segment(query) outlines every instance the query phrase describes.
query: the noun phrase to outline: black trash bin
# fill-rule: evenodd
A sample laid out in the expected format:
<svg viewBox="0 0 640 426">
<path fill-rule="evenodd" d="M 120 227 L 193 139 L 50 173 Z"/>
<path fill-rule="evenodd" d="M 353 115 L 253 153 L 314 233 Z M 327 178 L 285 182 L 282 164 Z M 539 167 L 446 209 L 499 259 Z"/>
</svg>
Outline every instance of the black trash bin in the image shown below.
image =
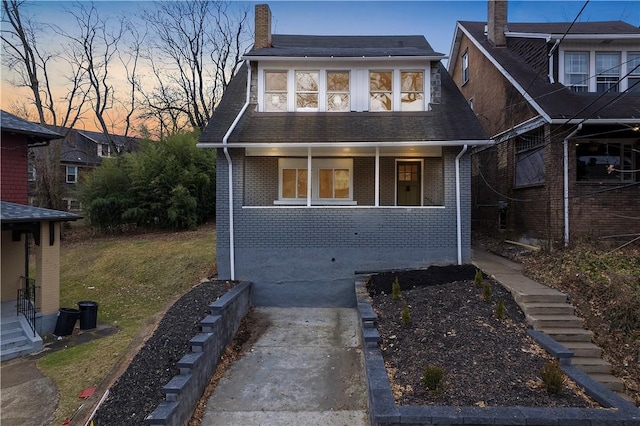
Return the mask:
<svg viewBox="0 0 640 426">
<path fill-rule="evenodd" d="M 98 303 L 91 301 L 79 301 L 78 304 L 80 311 L 80 317 L 79 315 L 80 323 L 80 330 L 86 330 L 96 328 L 97 321 L 97 317 Z"/>
<path fill-rule="evenodd" d="M 54 332 L 55 336 L 67 336 L 72 334 L 73 330 L 78 319 L 80 315 L 80 310 L 71 308 L 60 308 L 58 315 Z"/>
</svg>

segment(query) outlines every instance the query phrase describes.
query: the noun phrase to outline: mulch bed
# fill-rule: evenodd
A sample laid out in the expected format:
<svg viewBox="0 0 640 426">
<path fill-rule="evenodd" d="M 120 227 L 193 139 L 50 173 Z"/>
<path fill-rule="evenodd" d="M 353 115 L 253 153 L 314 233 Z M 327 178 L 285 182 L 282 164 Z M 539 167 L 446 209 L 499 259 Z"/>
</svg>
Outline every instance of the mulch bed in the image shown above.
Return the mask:
<svg viewBox="0 0 640 426">
<path fill-rule="evenodd" d="M 186 353 L 190 352 L 189 340 L 200 332 L 200 321 L 209 314 L 208 306 L 236 284 L 228 281 L 212 281 L 200 284 L 181 297 L 167 312 L 156 329 L 133 359 L 127 369 L 110 390 L 108 396 L 94 416 L 95 426 L 108 425 L 146 425 L 144 420 L 165 398 L 162 388 L 174 375 L 178 374 L 177 363 Z"/>
<path fill-rule="evenodd" d="M 367 285 L 378 320 L 378 326 L 382 339 L 381 349 L 397 405 L 505 406 L 519 406 L 538 407 L 553 406 L 592 407 L 598 405 L 585 397 L 581 390 L 568 380 L 561 395 L 553 395 L 546 391 L 539 376 L 541 367 L 552 358 L 526 334 L 527 325 L 522 312 L 509 293 L 501 285 L 486 277 L 482 280 L 491 286 L 492 302 L 483 301 L 483 290 L 474 285 L 475 268 L 471 265 L 442 267 L 434 266 L 427 269 L 383 273 L 371 276 Z M 443 388 L 439 393 L 428 389 L 421 383 L 423 371 L 429 364 L 444 368 Z M 495 317 L 496 306 L 499 299 L 504 300 L 505 316 L 502 320 Z M 401 290 L 401 299 L 393 299 L 392 284 L 397 276 Z M 404 300 L 408 305 L 411 322 L 405 325 L 401 316 Z"/>
</svg>

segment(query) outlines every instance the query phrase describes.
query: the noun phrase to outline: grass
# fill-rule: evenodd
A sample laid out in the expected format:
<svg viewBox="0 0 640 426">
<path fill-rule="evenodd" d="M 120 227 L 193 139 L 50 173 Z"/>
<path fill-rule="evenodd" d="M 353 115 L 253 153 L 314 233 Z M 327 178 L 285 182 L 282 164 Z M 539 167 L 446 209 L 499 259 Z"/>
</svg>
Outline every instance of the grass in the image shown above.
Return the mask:
<svg viewBox="0 0 640 426">
<path fill-rule="evenodd" d="M 93 238 L 63 244 L 61 252 L 61 276 L 60 307 L 77 307 L 77 301 L 89 300 L 98 302 L 98 322 L 118 327 L 119 333 L 81 345 L 52 353 L 38 361 L 38 368 L 54 382 L 60 394 L 60 400 L 54 424 L 59 424 L 70 417 L 80 404 L 78 394 L 85 388 L 99 384 L 123 359 L 129 346 L 142 329 L 151 322 L 153 317 L 162 312 L 176 299 L 212 272 L 215 260 L 215 228 L 211 225 L 207 225 L 194 232 L 144 234 L 132 236 Z"/>
</svg>

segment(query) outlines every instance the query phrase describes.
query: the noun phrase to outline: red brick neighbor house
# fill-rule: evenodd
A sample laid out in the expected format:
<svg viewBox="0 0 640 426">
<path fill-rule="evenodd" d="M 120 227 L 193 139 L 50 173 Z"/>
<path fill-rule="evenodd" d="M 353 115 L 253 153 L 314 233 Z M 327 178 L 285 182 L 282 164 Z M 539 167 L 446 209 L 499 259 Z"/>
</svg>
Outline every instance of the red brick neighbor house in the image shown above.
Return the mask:
<svg viewBox="0 0 640 426">
<path fill-rule="evenodd" d="M 527 239 L 531 241 L 566 244 L 586 238 L 608 241 L 618 239 L 629 241 L 640 236 L 640 66 L 640 29 L 624 22 L 507 23 L 507 2 L 490 0 L 488 4 L 488 22 L 458 22 L 451 49 L 448 71 L 487 132 L 495 141 L 495 147 L 475 149 L 472 158 L 472 220 L 474 229 L 491 233 L 506 232 L 512 238 Z"/>
<path fill-rule="evenodd" d="M 200 147 L 217 149 L 217 193 L 216 197 L 217 263 L 219 278 L 252 281 L 255 303 L 263 305 L 298 306 L 355 306 L 354 280 L 356 272 L 400 268 L 424 267 L 434 264 L 470 264 L 470 148 L 491 142 L 440 61 L 446 56 L 433 50 L 424 36 L 339 36 L 271 34 L 271 12 L 268 5 L 257 5 L 254 47 L 244 56 L 246 62 L 229 85 L 214 116 L 200 138 Z"/>
<path fill-rule="evenodd" d="M 1 189 L 0 220 L 2 229 L 1 244 L 1 323 L 2 327 L 1 360 L 9 359 L 42 349 L 41 334 L 53 333 L 55 327 L 59 306 L 60 271 L 60 231 L 62 222 L 80 219 L 77 215 L 67 212 L 27 206 L 28 148 L 45 145 L 61 135 L 1 110 Z M 35 265 L 29 265 L 30 250 L 35 260 Z M 35 268 L 35 276 L 30 276 L 30 266 Z M 32 238 L 33 246 L 29 243 Z"/>
</svg>

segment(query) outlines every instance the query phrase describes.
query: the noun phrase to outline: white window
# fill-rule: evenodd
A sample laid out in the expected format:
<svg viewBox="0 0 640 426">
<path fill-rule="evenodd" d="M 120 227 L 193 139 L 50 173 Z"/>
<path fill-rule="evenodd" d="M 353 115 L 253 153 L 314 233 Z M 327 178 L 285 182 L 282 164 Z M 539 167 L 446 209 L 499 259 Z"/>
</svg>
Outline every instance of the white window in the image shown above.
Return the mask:
<svg viewBox="0 0 640 426">
<path fill-rule="evenodd" d="M 636 92 L 640 92 L 640 52 L 629 52 L 627 55 L 627 69 L 630 74 L 628 78 L 628 86 L 629 91 Z"/>
<path fill-rule="evenodd" d="M 326 95 L 327 102 L 326 111 L 337 111 L 339 112 L 350 111 L 350 75 L 349 71 L 327 71 L 327 97 Z"/>
<path fill-rule="evenodd" d="M 265 90 L 264 111 L 271 112 L 287 112 L 287 71 L 267 71 L 265 74 Z"/>
<path fill-rule="evenodd" d="M 97 145 L 98 155 L 100 157 L 110 157 L 111 155 L 110 149 L 110 145 L 108 144 L 99 144 Z"/>
<path fill-rule="evenodd" d="M 312 159 L 311 182 L 311 198 L 314 204 L 348 202 L 353 201 L 353 160 L 349 158 L 323 158 L 321 159 Z M 307 168 L 308 162 L 307 158 L 279 158 L 279 201 L 288 201 L 293 202 L 306 200 L 307 196 L 308 180 Z"/>
<path fill-rule="evenodd" d="M 400 73 L 401 77 L 401 111 L 424 111 L 424 72 L 420 71 L 403 71 Z"/>
<path fill-rule="evenodd" d="M 597 92 L 618 92 L 618 84 L 620 77 L 620 52 L 596 52 L 596 88 Z"/>
<path fill-rule="evenodd" d="M 308 111 L 313 112 L 318 110 L 319 71 L 296 71 L 295 75 L 296 89 L 296 111 Z"/>
<path fill-rule="evenodd" d="M 565 61 L 564 62 L 564 84 L 570 86 L 573 91 L 580 92 L 587 92 L 589 88 L 588 86 L 589 68 L 589 52 L 566 52 L 564 56 Z"/>
<path fill-rule="evenodd" d="M 78 179 L 78 170 L 77 166 L 66 166 L 66 183 L 77 183 Z"/>
<path fill-rule="evenodd" d="M 36 179 L 36 168 L 34 164 L 30 163 L 28 165 L 28 181 L 30 182 L 34 182 Z"/>
<path fill-rule="evenodd" d="M 462 84 L 465 84 L 469 79 L 469 63 L 468 52 L 465 52 L 462 57 Z"/>
<path fill-rule="evenodd" d="M 393 111 L 393 71 L 370 71 L 369 76 L 370 100 L 369 107 L 370 111 Z"/>
</svg>

